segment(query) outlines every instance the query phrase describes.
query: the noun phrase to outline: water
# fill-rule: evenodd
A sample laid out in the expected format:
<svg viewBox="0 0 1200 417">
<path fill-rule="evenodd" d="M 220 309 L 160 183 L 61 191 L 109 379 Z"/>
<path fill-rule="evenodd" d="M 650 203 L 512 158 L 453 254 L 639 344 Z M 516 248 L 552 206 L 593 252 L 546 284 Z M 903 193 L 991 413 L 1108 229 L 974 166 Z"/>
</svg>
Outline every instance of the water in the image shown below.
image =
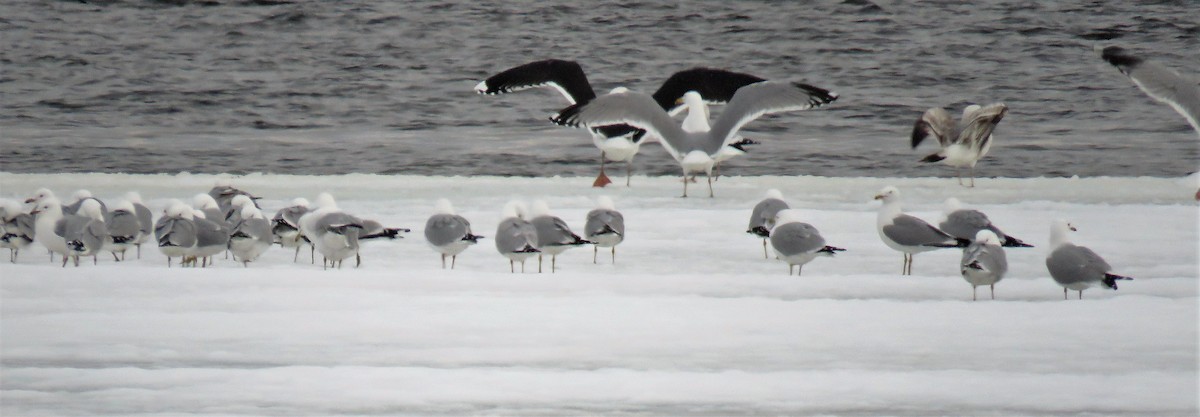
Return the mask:
<svg viewBox="0 0 1200 417">
<path fill-rule="evenodd" d="M 1200 65 L 1200 25 L 1191 2 L 1098 2 L 1080 7 L 1052 1 L 1022 1 L 981 5 L 952 2 L 865 1 L 676 3 L 609 1 L 556 4 L 528 1 L 484 2 L 342 2 L 261 0 L 255 1 L 5 2 L 0 8 L 0 146 L 0 170 L 11 172 L 245 173 L 322 174 L 365 173 L 440 175 L 594 176 L 599 155 L 585 132 L 551 125 L 544 117 L 566 104 L 555 92 L 542 90 L 497 97 L 476 95 L 471 87 L 490 74 L 531 60 L 555 57 L 580 61 L 599 92 L 621 85 L 650 92 L 672 72 L 695 66 L 722 67 L 774 79 L 804 81 L 837 91 L 842 97 L 826 109 L 769 116 L 747 126 L 743 135 L 763 141 L 750 155 L 729 162 L 725 172 L 738 175 L 909 176 L 953 175 L 949 168 L 915 162 L 934 148 L 930 144 L 911 151 L 908 137 L 915 119 L 929 106 L 944 106 L 956 114 L 967 103 L 1004 101 L 1012 109 L 996 131 L 996 144 L 977 168 L 981 176 L 1179 176 L 1196 171 L 1200 152 L 1196 133 L 1171 109 L 1146 97 L 1092 51 L 1093 44 L 1121 44 L 1191 76 Z M 673 176 L 679 168 L 658 145 L 649 145 L 635 161 L 636 173 Z"/>
</svg>

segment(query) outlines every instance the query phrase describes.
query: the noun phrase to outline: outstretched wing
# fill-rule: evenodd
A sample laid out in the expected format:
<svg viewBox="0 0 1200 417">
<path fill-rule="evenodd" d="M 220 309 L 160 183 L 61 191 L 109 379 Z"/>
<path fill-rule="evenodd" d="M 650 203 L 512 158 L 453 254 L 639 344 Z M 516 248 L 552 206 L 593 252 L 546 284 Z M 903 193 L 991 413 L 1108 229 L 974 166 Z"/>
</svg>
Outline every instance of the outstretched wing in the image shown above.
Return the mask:
<svg viewBox="0 0 1200 417">
<path fill-rule="evenodd" d="M 930 108 L 917 120 L 914 126 L 911 138 L 911 145 L 914 149 L 926 138 L 932 135 L 938 140 L 940 146 L 944 147 L 948 145 L 955 135 L 956 122 L 943 108 Z"/>
<path fill-rule="evenodd" d="M 811 109 L 830 103 L 837 99 L 838 95 L 830 91 L 802 83 L 778 82 L 765 81 L 748 85 L 738 89 L 725 108 L 712 125 L 711 133 L 714 140 L 721 140 L 720 146 L 726 145 L 736 136 L 736 132 L 747 123 L 756 119 L 762 115 L 787 111 L 795 111 Z"/>
<path fill-rule="evenodd" d="M 960 131 L 955 142 L 966 145 L 973 149 L 979 149 L 984 147 L 990 139 L 995 127 L 1007 113 L 1008 107 L 1001 103 L 995 103 L 980 108 L 968 114 Z"/>
<path fill-rule="evenodd" d="M 667 79 L 653 95 L 656 102 L 665 110 L 674 115 L 683 108 L 682 104 L 677 102 L 689 91 L 694 91 L 698 93 L 707 101 L 711 103 L 725 103 L 731 100 L 737 90 L 744 86 L 764 81 L 765 79 L 753 75 L 717 69 L 699 67 L 677 72 Z"/>
<path fill-rule="evenodd" d="M 552 121 L 561 125 L 593 127 L 617 124 L 625 124 L 645 130 L 655 137 L 662 139 L 664 147 L 678 160 L 678 151 L 685 134 L 681 127 L 657 104 L 651 96 L 637 92 L 627 91 L 600 96 L 583 106 L 573 106 L 551 117 Z"/>
<path fill-rule="evenodd" d="M 1154 99 L 1169 105 L 1186 118 L 1193 128 L 1200 134 L 1200 87 L 1192 80 L 1187 80 L 1171 69 L 1133 55 L 1123 48 L 1113 46 L 1102 49 L 1101 54 L 1102 58 L 1119 69 L 1123 73 L 1129 77 L 1143 92 Z"/>
<path fill-rule="evenodd" d="M 476 85 L 475 89 L 477 93 L 492 95 L 508 93 L 538 87 L 552 87 L 558 90 L 572 104 L 588 102 L 596 96 L 581 67 L 578 63 L 571 61 L 549 59 L 529 63 L 508 69 L 490 77 Z"/>
</svg>

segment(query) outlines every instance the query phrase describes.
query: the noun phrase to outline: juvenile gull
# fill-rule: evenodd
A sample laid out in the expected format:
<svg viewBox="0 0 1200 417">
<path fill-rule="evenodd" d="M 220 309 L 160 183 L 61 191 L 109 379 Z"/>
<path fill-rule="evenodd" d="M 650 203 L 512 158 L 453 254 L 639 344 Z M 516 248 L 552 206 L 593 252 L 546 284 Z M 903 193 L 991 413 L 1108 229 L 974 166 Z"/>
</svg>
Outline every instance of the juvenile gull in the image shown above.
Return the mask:
<svg viewBox="0 0 1200 417">
<path fill-rule="evenodd" d="M 1007 270 L 1007 262 L 1005 253 L 998 236 L 991 230 L 984 229 L 978 231 L 975 239 L 964 251 L 960 263 L 960 272 L 965 280 L 972 285 L 973 301 L 977 299 L 976 294 L 977 287 L 983 285 L 989 286 L 991 290 L 991 298 L 994 299 L 994 284 L 1003 278 Z"/>
<path fill-rule="evenodd" d="M 254 261 L 268 249 L 273 242 L 273 236 L 271 230 L 271 224 L 254 204 L 244 204 L 241 209 L 241 213 L 237 216 L 238 220 L 234 225 L 229 240 L 229 249 L 233 253 L 235 261 L 243 263 L 243 267 L 247 267 L 249 262 Z"/>
<path fill-rule="evenodd" d="M 300 218 L 309 211 L 309 203 L 307 199 L 301 198 L 297 198 L 292 201 L 290 206 L 283 208 L 276 212 L 272 220 L 272 233 L 279 244 L 285 248 L 295 248 L 295 252 L 293 261 L 297 262 L 299 253 L 302 246 L 309 245 L 313 263 L 315 263 L 315 248 L 311 246 L 303 236 L 300 230 Z"/>
<path fill-rule="evenodd" d="M 726 146 L 741 139 L 737 134 L 741 127 L 765 114 L 811 109 L 833 102 L 837 98 L 837 94 L 807 84 L 763 81 L 739 88 L 716 120 L 709 124 L 707 104 L 699 93 L 690 90 L 681 97 L 689 112 L 681 127 L 647 94 L 629 91 L 618 91 L 595 99 L 585 105 L 562 112 L 552 118 L 556 123 L 589 128 L 617 123 L 624 123 L 647 131 L 651 136 L 661 139 L 662 145 L 680 165 L 685 180 L 683 197 L 687 196 L 687 176 L 692 173 L 704 173 L 708 179 L 709 191 L 712 198 L 712 171 L 718 154 Z"/>
<path fill-rule="evenodd" d="M 541 252 L 538 248 L 538 233 L 534 225 L 525 219 L 525 206 L 518 201 L 511 201 L 504 207 L 501 220 L 498 226 L 495 239 L 497 250 L 504 256 L 510 260 L 510 272 L 515 273 L 514 262 L 522 262 L 522 272 L 524 272 L 524 261 L 533 255 Z"/>
<path fill-rule="evenodd" d="M 456 214 L 449 200 L 445 199 L 440 199 L 436 202 L 435 213 L 427 220 L 424 231 L 424 236 L 431 247 L 440 254 L 443 269 L 446 268 L 446 257 L 451 256 L 451 263 L 450 268 L 454 269 L 457 255 L 466 250 L 470 245 L 474 245 L 482 236 L 472 234 L 469 221 L 463 217 Z"/>
<path fill-rule="evenodd" d="M 809 224 L 800 221 L 801 217 L 798 211 L 790 209 L 778 211 L 776 225 L 770 236 L 771 244 L 780 259 L 788 263 L 790 276 L 795 266 L 797 275 L 801 275 L 803 266 L 819 256 L 834 256 L 836 252 L 845 251 L 845 249 L 826 245 L 825 241 L 816 228 Z"/>
<path fill-rule="evenodd" d="M 15 200 L 0 199 L 0 248 L 10 248 L 10 262 L 16 263 L 20 250 L 26 248 L 34 241 L 35 233 L 35 223 L 34 216 L 23 211 L 19 202 Z"/>
<path fill-rule="evenodd" d="M 1200 133 L 1200 87 L 1195 80 L 1186 79 L 1174 70 L 1132 54 L 1126 49 L 1115 46 L 1100 49 L 1101 57 L 1131 79 L 1131 81 L 1147 95 L 1156 100 L 1167 104 L 1184 117 L 1197 133 Z"/>
<path fill-rule="evenodd" d="M 942 248 L 959 247 L 966 247 L 970 242 L 966 240 L 956 238 L 940 230 L 921 219 L 903 213 L 900 203 L 900 191 L 894 187 L 886 186 L 874 198 L 883 202 L 877 217 L 877 230 L 882 240 L 887 246 L 904 254 L 904 262 L 902 275 L 911 275 L 913 258 L 914 254 Z"/>
<path fill-rule="evenodd" d="M 914 150 L 926 137 L 935 136 L 941 148 L 938 152 L 926 156 L 921 162 L 941 162 L 954 168 L 960 185 L 963 185 L 961 168 L 968 168 L 970 172 L 970 187 L 974 187 L 974 166 L 989 150 L 993 142 L 992 134 L 996 126 L 1007 113 L 1008 109 L 1003 103 L 995 103 L 982 107 L 978 105 L 969 105 L 963 111 L 961 120 L 957 122 L 943 108 L 930 108 L 915 123 L 911 137 L 911 145 Z"/>
<path fill-rule="evenodd" d="M 1082 291 L 1093 286 L 1101 286 L 1114 290 L 1118 289 L 1116 280 L 1132 280 L 1133 278 L 1109 273 L 1113 269 L 1106 261 L 1089 248 L 1075 245 L 1070 242 L 1068 233 L 1077 229 L 1065 220 L 1057 220 L 1051 225 L 1050 244 L 1050 252 L 1046 259 L 1046 265 L 1051 276 L 1059 285 L 1064 287 L 1064 299 L 1068 298 L 1068 290 L 1078 291 L 1079 299 L 1082 299 Z"/>
<path fill-rule="evenodd" d="M 564 220 L 551 214 L 548 206 L 545 201 L 539 200 L 533 202 L 531 222 L 537 232 L 537 248 L 544 254 L 552 255 L 552 273 L 556 271 L 556 256 L 570 248 L 593 243 L 582 238 L 573 232 Z M 542 272 L 542 254 L 539 254 L 539 273 Z"/>
<path fill-rule="evenodd" d="M 1002 247 L 1033 247 L 1033 246 L 1004 233 L 994 225 L 986 215 L 978 210 L 964 209 L 958 199 L 951 197 L 944 202 L 944 216 L 938 225 L 939 229 L 956 238 L 971 240 L 977 240 L 979 230 L 989 230 L 1000 239 Z"/>
<path fill-rule="evenodd" d="M 749 233 L 762 238 L 763 242 L 764 258 L 769 260 L 769 255 L 767 251 L 767 245 L 771 230 L 775 227 L 777 214 L 782 210 L 788 209 L 789 206 L 783 199 L 782 193 L 776 189 L 769 189 L 766 194 L 766 197 L 754 206 L 750 218 L 747 233 Z"/>
<path fill-rule="evenodd" d="M 133 203 L 124 199 L 117 202 L 105 216 L 105 223 L 109 233 L 106 249 L 112 253 L 115 261 L 123 261 L 128 248 L 135 245 L 142 237 L 141 225 Z"/>
<path fill-rule="evenodd" d="M 168 259 L 168 267 L 171 266 L 172 258 L 177 257 L 181 258 L 180 266 L 184 266 L 185 260 L 183 259 L 191 248 L 195 246 L 197 242 L 196 226 L 194 219 L 192 208 L 177 200 L 176 200 L 169 203 L 163 214 L 155 224 L 154 231 L 158 248 Z"/>
<path fill-rule="evenodd" d="M 477 93 L 492 95 L 514 92 L 537 87 L 551 87 L 560 92 L 572 106 L 583 105 L 594 99 L 596 95 L 581 66 L 573 61 L 549 59 L 528 63 L 505 70 L 479 83 L 475 88 Z M 677 100 L 687 91 L 695 91 L 711 102 L 720 103 L 728 101 L 739 87 L 765 80 L 752 75 L 707 68 L 695 68 L 675 73 L 665 81 L 652 96 L 661 109 L 675 113 L 679 109 Z M 594 145 L 602 151 L 600 173 L 592 186 L 602 187 L 612 182 L 605 173 L 606 161 L 625 162 L 627 167 L 627 187 L 632 168 L 632 160 L 639 150 L 645 131 L 623 124 L 615 124 L 590 128 Z"/>
<path fill-rule="evenodd" d="M 615 247 L 625 239 L 625 228 L 623 214 L 617 210 L 611 198 L 604 196 L 599 196 L 597 207 L 587 214 L 584 230 L 586 239 L 594 243 L 594 251 L 593 264 L 597 263 L 598 247 L 611 247 L 612 264 L 615 264 Z"/>
</svg>

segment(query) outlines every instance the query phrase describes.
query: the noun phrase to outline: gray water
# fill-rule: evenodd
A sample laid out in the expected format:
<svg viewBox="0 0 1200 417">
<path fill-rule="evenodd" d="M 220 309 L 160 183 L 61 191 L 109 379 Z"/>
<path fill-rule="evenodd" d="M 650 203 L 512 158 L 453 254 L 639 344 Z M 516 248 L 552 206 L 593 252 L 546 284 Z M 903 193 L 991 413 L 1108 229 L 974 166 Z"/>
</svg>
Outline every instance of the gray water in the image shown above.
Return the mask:
<svg viewBox="0 0 1200 417">
<path fill-rule="evenodd" d="M 595 175 L 599 154 L 584 131 L 551 125 L 544 118 L 567 103 L 553 90 L 536 90 L 502 96 L 477 96 L 471 87 L 492 73 L 539 58 L 579 60 L 599 93 L 619 85 L 650 92 L 672 72 L 696 66 L 725 68 L 780 80 L 803 81 L 839 92 L 841 99 L 826 108 L 768 116 L 748 125 L 742 134 L 763 142 L 744 157 L 728 162 L 726 173 L 740 175 L 911 176 L 953 175 L 949 168 L 916 162 L 935 148 L 909 149 L 912 124 L 927 107 L 944 106 L 956 115 L 966 103 L 1006 102 L 1011 110 L 996 131 L 992 152 L 977 166 L 980 176 L 1179 176 L 1196 171 L 1200 155 L 1197 135 L 1174 110 L 1141 94 L 1128 79 L 1096 56 L 1092 45 L 1120 44 L 1192 77 L 1200 66 L 1200 16 L 1194 1 L 1088 2 L 1083 6 L 1054 1 L 969 2 L 868 0 L 671 2 L 593 1 L 563 4 L 528 1 L 485 2 L 239 1 L 5 1 L 0 7 L 0 172 L 251 173 L 337 174 L 354 172 L 435 175 Z M 673 176 L 680 169 L 658 145 L 647 145 L 635 161 L 636 173 Z"/>
</svg>

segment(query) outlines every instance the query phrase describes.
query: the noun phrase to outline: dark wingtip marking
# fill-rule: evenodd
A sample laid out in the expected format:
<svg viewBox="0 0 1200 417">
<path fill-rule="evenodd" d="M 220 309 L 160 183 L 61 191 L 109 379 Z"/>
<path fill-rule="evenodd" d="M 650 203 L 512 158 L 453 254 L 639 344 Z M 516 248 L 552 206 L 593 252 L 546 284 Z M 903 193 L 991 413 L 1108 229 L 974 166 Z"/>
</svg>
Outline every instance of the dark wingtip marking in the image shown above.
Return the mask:
<svg viewBox="0 0 1200 417">
<path fill-rule="evenodd" d="M 1102 281 L 1105 286 L 1114 290 L 1118 290 L 1117 280 L 1133 280 L 1133 278 L 1129 277 L 1106 273 Z"/>
<path fill-rule="evenodd" d="M 941 160 L 945 159 L 945 157 L 937 154 L 936 153 L 927 156 L 921 159 L 919 162 L 924 162 L 928 163 L 941 161 Z"/>
<path fill-rule="evenodd" d="M 810 103 L 814 108 L 831 103 L 840 97 L 837 93 L 824 89 L 807 84 L 797 82 L 792 85 L 806 92 L 811 96 Z"/>
<path fill-rule="evenodd" d="M 1129 54 L 1124 48 L 1113 46 L 1102 49 L 1101 58 L 1115 66 L 1124 73 L 1128 75 L 1128 69 L 1135 67 L 1143 62 L 1142 59 Z"/>
<path fill-rule="evenodd" d="M 847 249 L 830 246 L 826 246 L 817 252 L 822 253 L 827 253 L 831 255 L 835 254 L 837 252 L 847 251 L 845 250 Z"/>
<path fill-rule="evenodd" d="M 1024 242 L 1014 237 L 1005 235 L 1004 237 L 1005 239 L 1004 243 L 1000 246 L 1007 247 L 1035 247 L 1032 245 Z"/>
<path fill-rule="evenodd" d="M 753 228 L 748 230 L 747 229 L 747 233 L 756 235 L 760 237 L 767 238 L 770 236 L 770 231 L 763 226 L 757 226 Z"/>
</svg>

